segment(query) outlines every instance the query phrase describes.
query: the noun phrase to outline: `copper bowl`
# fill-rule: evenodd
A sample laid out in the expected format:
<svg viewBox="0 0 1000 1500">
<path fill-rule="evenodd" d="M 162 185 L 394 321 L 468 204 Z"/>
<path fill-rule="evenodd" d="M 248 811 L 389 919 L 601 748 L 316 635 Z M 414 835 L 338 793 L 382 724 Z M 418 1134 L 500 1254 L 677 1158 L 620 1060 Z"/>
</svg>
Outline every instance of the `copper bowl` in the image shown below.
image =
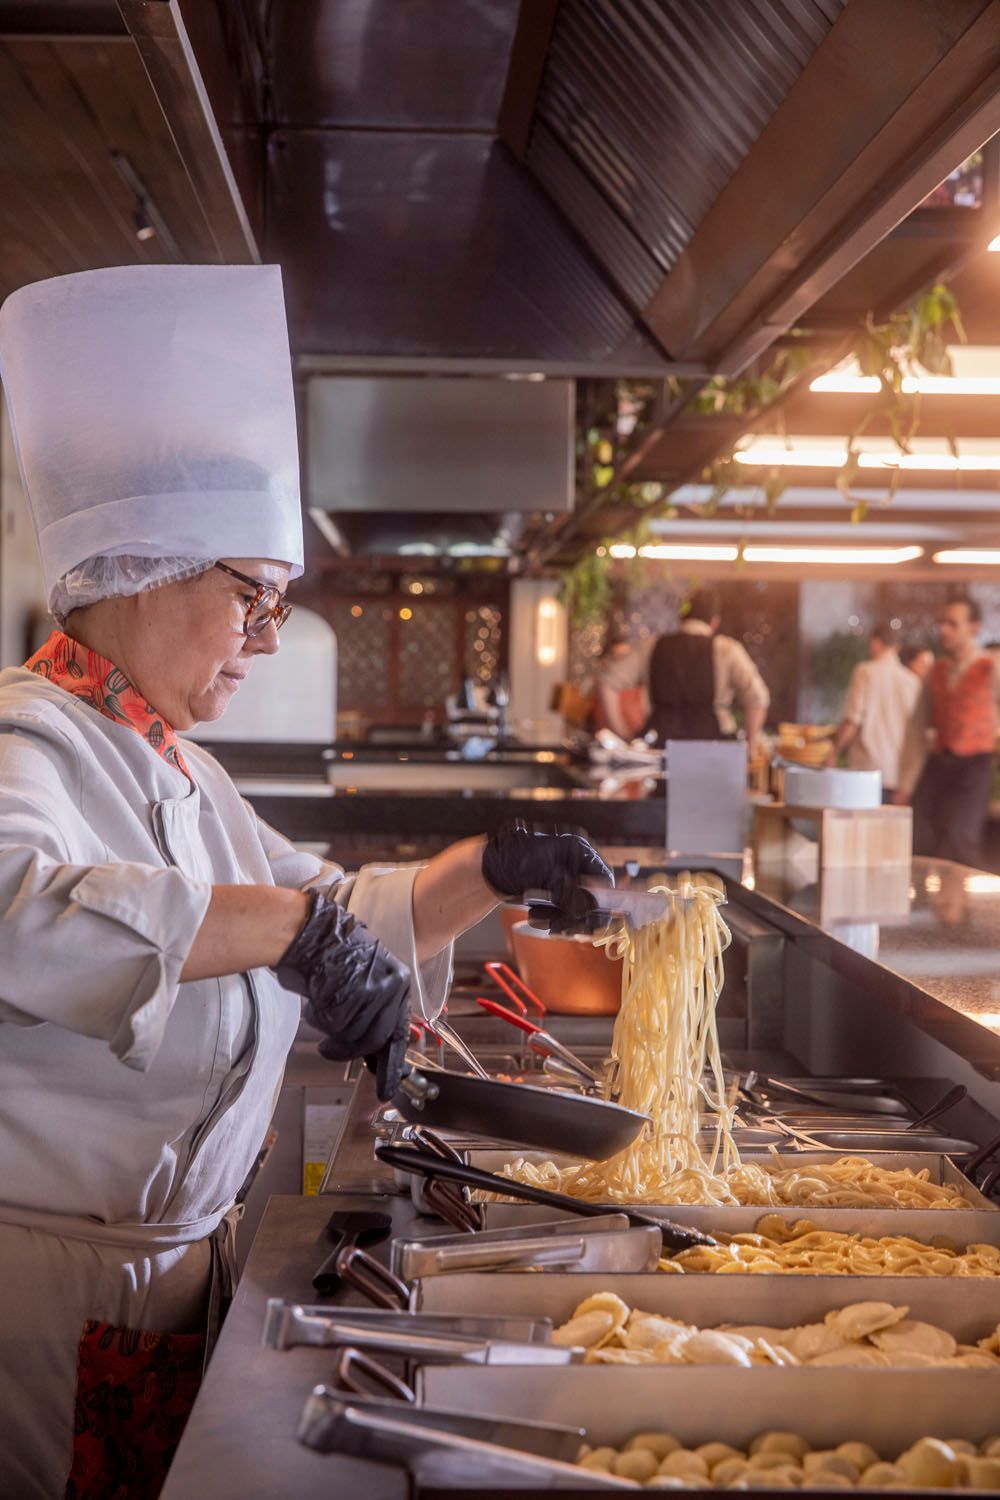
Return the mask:
<svg viewBox="0 0 1000 1500">
<path fill-rule="evenodd" d="M 512 905 L 504 903 L 499 907 L 500 920 L 505 940 L 507 952 L 510 957 L 515 957 L 512 935 L 514 925 L 527 921 L 528 911 L 527 905 Z"/>
<path fill-rule="evenodd" d="M 511 934 L 515 959 L 521 976 L 527 986 L 535 992 L 550 1012 L 564 1013 L 614 1015 L 620 1008 L 623 960 L 610 958 L 586 936 L 553 935 L 524 921 L 514 925 Z"/>
</svg>

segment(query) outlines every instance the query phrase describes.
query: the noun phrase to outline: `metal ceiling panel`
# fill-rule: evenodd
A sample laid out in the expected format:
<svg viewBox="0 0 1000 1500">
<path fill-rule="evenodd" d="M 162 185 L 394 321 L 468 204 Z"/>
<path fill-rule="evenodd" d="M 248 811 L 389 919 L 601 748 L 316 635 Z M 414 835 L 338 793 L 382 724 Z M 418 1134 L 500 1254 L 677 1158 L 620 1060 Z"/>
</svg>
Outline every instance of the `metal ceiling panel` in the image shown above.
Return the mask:
<svg viewBox="0 0 1000 1500">
<path fill-rule="evenodd" d="M 273 6 L 271 24 L 275 120 L 286 125 L 495 131 L 520 0 L 344 0 L 295 0 Z"/>
<path fill-rule="evenodd" d="M 538 99 L 535 130 L 528 146 L 527 162 L 594 251 L 622 233 L 613 220 L 623 221 L 663 274 L 675 263 L 697 227 L 846 5 L 844 0 L 677 0 L 562 0 Z M 636 255 L 621 273 L 619 284 L 636 306 L 646 299 L 646 277 L 635 278 Z M 564 149 L 562 158 L 552 150 L 550 136 Z"/>
<path fill-rule="evenodd" d="M 278 132 L 271 138 L 269 220 L 266 254 L 283 265 L 293 344 L 297 354 L 332 357 L 436 358 L 507 362 L 525 370 L 563 368 L 585 373 L 666 372 L 663 353 L 642 330 L 529 173 L 501 145 L 484 137 L 424 133 L 338 130 L 329 132 Z"/>
</svg>

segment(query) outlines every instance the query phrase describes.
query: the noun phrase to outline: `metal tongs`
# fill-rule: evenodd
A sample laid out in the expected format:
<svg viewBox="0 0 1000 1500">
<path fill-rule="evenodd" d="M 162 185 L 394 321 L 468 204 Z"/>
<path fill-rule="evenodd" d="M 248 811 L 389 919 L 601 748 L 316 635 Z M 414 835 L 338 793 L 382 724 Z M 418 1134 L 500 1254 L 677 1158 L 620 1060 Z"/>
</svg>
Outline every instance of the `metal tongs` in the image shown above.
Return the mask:
<svg viewBox="0 0 1000 1500">
<path fill-rule="evenodd" d="M 337 1452 L 415 1470 L 428 1461 L 444 1460 L 448 1470 L 456 1460 L 463 1471 L 456 1477 L 466 1493 L 465 1469 L 470 1485 L 477 1479 L 508 1478 L 512 1483 L 543 1485 L 570 1483 L 573 1488 L 634 1488 L 634 1483 L 599 1471 L 578 1468 L 573 1461 L 584 1435 L 581 1429 L 424 1407 L 373 1398 L 344 1395 L 321 1386 L 316 1387 L 306 1402 L 298 1432 L 298 1442 L 321 1453 Z"/>
<path fill-rule="evenodd" d="M 527 1047 L 541 1058 L 557 1060 L 575 1077 L 589 1087 L 599 1086 L 600 1080 L 598 1074 L 552 1034 L 525 1015 L 518 1014 L 494 1000 L 478 997 L 476 1002 L 485 1012 L 505 1021 L 527 1034 Z"/>
<path fill-rule="evenodd" d="M 623 921 L 635 929 L 660 920 L 668 914 L 676 901 L 687 899 L 672 892 L 622 888 L 584 879 L 579 885 L 580 915 L 567 924 L 564 909 L 546 890 L 531 890 L 524 893 L 521 903 L 529 906 L 529 920 L 547 926 L 553 914 L 560 913 L 560 931 L 590 933 L 600 932 Z"/>
<path fill-rule="evenodd" d="M 351 1347 L 427 1363 L 502 1365 L 563 1365 L 582 1362 L 584 1350 L 556 1345 L 537 1337 L 539 1331 L 531 1320 L 478 1317 L 451 1318 L 440 1315 L 383 1312 L 369 1309 L 325 1309 L 286 1303 L 281 1299 L 268 1300 L 261 1341 L 271 1349 L 284 1350 L 299 1346 L 320 1347 Z M 536 1334 L 535 1340 L 509 1337 L 511 1332 Z M 546 1337 L 551 1334 L 551 1324 L 541 1331 Z"/>
<path fill-rule="evenodd" d="M 465 1234 L 396 1240 L 392 1247 L 392 1271 L 407 1282 L 436 1275 L 471 1271 L 555 1269 L 593 1272 L 654 1272 L 662 1252 L 662 1238 L 657 1225 L 631 1226 L 625 1213 L 611 1212 L 585 1221 L 569 1218 Z"/>
</svg>

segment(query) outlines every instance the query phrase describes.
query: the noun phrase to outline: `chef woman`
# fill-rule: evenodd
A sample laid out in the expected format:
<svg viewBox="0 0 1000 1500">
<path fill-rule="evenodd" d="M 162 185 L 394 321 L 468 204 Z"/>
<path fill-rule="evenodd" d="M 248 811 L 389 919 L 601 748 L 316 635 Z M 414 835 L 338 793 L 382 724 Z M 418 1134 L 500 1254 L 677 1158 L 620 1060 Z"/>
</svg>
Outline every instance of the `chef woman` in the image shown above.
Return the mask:
<svg viewBox="0 0 1000 1500">
<path fill-rule="evenodd" d="M 351 878 L 264 826 L 211 755 L 177 734 L 223 713 L 259 654 L 277 652 L 288 581 L 303 571 L 294 405 L 280 274 L 276 267 L 121 267 L 25 286 L 0 308 L 0 374 L 57 630 L 23 667 L 0 672 L 0 1481 L 5 1500 L 156 1496 L 193 1398 L 232 1266 L 233 1201 L 263 1141 L 301 1011 L 325 1033 L 324 1056 L 369 1058 L 384 1098 L 397 1088 L 411 1002 L 435 1015 L 450 982 L 452 939 L 504 897 L 544 887 L 566 906 L 579 899 L 579 875 L 609 873 L 583 839 L 513 830 L 457 844 L 423 866 L 367 867 Z"/>
</svg>

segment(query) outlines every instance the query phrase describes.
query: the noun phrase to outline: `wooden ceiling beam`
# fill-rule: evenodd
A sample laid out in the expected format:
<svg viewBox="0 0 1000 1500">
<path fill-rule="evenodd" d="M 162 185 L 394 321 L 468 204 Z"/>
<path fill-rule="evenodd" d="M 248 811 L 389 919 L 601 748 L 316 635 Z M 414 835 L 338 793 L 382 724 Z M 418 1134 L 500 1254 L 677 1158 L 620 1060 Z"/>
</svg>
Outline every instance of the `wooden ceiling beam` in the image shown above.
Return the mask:
<svg viewBox="0 0 1000 1500">
<path fill-rule="evenodd" d="M 240 193 L 178 0 L 117 0 L 122 17 L 136 45 L 212 239 L 218 261 L 230 263 L 260 263 L 260 254 L 247 212 Z"/>
<path fill-rule="evenodd" d="M 1000 0 L 851 0 L 643 312 L 645 324 L 675 359 L 703 359 L 723 374 L 736 374 L 767 347 L 916 206 L 951 169 L 1000 129 Z"/>
<path fill-rule="evenodd" d="M 534 112 L 560 0 L 521 0 L 516 28 L 512 44 L 504 92 L 498 116 L 497 133 L 517 158 L 523 162 L 529 140 Z"/>
</svg>

